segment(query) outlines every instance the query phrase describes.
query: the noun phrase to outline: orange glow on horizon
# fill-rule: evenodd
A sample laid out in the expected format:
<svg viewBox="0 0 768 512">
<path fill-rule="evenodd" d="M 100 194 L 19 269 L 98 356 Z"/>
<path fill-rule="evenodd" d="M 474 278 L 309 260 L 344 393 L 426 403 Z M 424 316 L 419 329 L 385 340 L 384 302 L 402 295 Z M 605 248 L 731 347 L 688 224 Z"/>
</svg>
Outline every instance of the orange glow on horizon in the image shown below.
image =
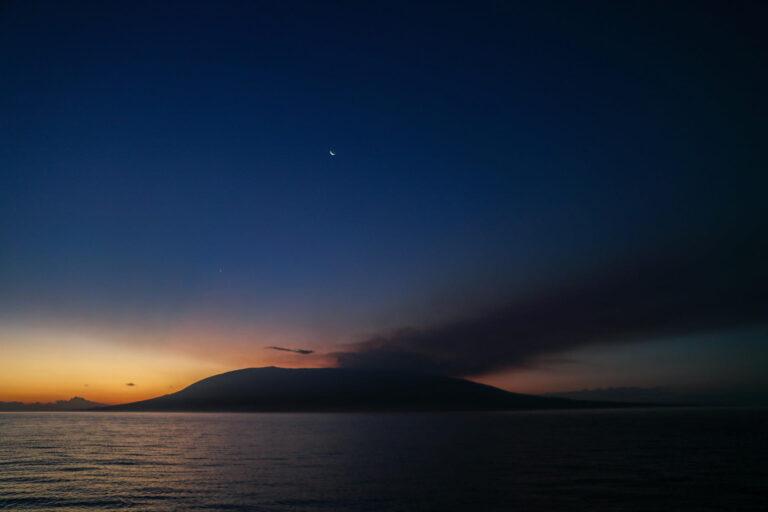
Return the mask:
<svg viewBox="0 0 768 512">
<path fill-rule="evenodd" d="M 307 367 L 331 365 L 321 356 L 305 356 L 266 350 L 262 344 L 227 338 L 224 333 L 205 332 L 203 337 L 161 339 L 148 337 L 124 339 L 84 329 L 68 329 L 65 333 L 55 329 L 21 328 L 3 330 L 0 339 L 2 354 L 0 361 L 0 401 L 49 402 L 68 399 L 77 396 L 100 403 L 113 404 L 137 401 L 175 392 L 201 379 L 220 373 L 246 367 L 264 366 Z"/>
<path fill-rule="evenodd" d="M 147 399 L 175 392 L 201 379 L 232 370 L 250 367 L 275 366 L 293 368 L 332 367 L 336 362 L 328 353 L 345 347 L 318 347 L 290 341 L 300 339 L 301 335 L 218 328 L 212 324 L 191 321 L 162 332 L 122 332 L 82 327 L 44 328 L 31 327 L 11 328 L 4 326 L 0 333 L 0 401 L 43 402 L 66 400 L 76 396 L 104 404 L 117 404 Z M 466 378 L 515 392 L 536 394 L 564 389 L 577 389 L 584 384 L 584 376 L 560 368 L 556 370 L 536 369 L 507 371 Z M 271 345 L 316 349 L 315 354 L 303 355 L 267 349 Z"/>
</svg>

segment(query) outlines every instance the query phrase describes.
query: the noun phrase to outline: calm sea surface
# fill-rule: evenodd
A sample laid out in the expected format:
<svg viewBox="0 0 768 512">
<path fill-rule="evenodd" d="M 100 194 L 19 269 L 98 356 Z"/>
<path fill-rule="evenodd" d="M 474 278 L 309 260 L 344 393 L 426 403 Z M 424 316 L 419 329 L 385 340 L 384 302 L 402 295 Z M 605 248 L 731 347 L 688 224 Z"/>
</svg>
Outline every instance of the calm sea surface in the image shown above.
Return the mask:
<svg viewBox="0 0 768 512">
<path fill-rule="evenodd" d="M 475 511 L 492 510 L 633 511 L 768 510 L 768 409 L 650 409 L 646 410 L 459 414 L 288 414 L 0 413 L 0 508 L 46 510 L 129 509 L 145 511 L 166 510 L 265 510 Z"/>
</svg>

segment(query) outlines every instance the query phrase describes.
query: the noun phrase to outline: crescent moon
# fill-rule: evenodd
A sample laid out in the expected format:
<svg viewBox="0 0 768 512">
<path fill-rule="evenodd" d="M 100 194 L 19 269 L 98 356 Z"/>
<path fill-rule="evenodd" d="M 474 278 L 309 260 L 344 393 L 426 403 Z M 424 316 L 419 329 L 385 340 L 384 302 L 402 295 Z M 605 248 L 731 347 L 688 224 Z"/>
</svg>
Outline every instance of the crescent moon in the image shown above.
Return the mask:
<svg viewBox="0 0 768 512">
<path fill-rule="evenodd" d="M 335 156 L 336 154 L 336 153 L 332 148 L 331 150 L 330 148 L 329 153 L 331 156 Z"/>
</svg>

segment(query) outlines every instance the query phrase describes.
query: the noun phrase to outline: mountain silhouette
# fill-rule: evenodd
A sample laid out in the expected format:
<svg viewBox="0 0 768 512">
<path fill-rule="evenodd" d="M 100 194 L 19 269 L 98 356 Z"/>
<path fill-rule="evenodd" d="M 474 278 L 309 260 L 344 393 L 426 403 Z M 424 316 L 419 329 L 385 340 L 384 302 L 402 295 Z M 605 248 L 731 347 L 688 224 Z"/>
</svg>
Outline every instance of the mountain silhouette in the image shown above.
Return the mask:
<svg viewBox="0 0 768 512">
<path fill-rule="evenodd" d="M 567 398 L 577 400 L 587 400 L 593 402 L 608 401 L 629 404 L 642 404 L 687 406 L 763 406 L 768 405 L 768 393 L 760 390 L 741 390 L 737 389 L 686 391 L 681 391 L 663 387 L 609 387 L 556 392 L 546 394 L 545 396 L 552 397 Z"/>
<path fill-rule="evenodd" d="M 32 403 L 12 402 L 0 402 L 0 411 L 81 411 L 103 406 L 103 404 L 87 400 L 81 397 L 74 397 L 69 400 L 61 400 L 54 402 L 43 403 L 39 402 Z"/>
<path fill-rule="evenodd" d="M 382 371 L 333 368 L 291 369 L 266 367 L 242 369 L 213 376 L 197 382 L 178 392 L 147 400 L 119 405 L 99 408 L 108 411 L 421 411 L 543 409 L 589 407 L 596 404 L 560 398 L 542 397 L 512 393 L 493 387 L 465 380 L 440 376 Z"/>
</svg>

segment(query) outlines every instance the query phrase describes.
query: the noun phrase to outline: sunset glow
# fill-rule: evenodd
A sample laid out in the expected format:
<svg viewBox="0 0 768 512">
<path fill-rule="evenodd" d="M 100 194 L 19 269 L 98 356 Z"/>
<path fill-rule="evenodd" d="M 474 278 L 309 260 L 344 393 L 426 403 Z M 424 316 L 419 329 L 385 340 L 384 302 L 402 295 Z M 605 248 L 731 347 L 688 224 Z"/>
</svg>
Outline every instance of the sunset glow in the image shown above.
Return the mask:
<svg viewBox="0 0 768 512">
<path fill-rule="evenodd" d="M 361 3 L 338 14 L 316 3 L 293 7 L 255 2 L 149 3 L 129 8 L 107 3 L 39 7 L 37 2 L 6 2 L 0 9 L 0 99 L 0 398 L 0 402 L 66 400 L 76 395 L 108 404 L 152 398 L 223 371 L 264 366 L 375 369 L 462 377 L 531 393 L 628 386 L 768 395 L 760 365 L 768 362 L 765 312 L 767 211 L 763 138 L 765 59 L 751 57 L 763 32 L 742 27 L 757 18 L 733 7 L 733 23 L 701 6 L 676 6 L 671 15 L 636 15 L 620 6 L 565 9 L 502 3 L 454 8 Z"/>
</svg>

